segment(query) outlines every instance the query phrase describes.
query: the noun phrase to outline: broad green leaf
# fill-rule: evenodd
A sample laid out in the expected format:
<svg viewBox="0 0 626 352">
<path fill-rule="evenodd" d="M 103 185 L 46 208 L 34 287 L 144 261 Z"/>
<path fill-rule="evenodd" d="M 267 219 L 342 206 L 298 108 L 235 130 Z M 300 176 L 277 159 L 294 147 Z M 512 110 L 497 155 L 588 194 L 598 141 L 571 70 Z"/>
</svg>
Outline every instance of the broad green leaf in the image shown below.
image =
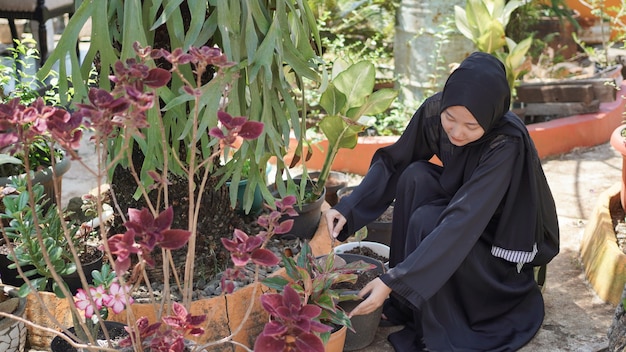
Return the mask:
<svg viewBox="0 0 626 352">
<path fill-rule="evenodd" d="M 362 105 L 366 98 L 373 90 L 375 82 L 375 67 L 370 61 L 361 61 L 349 67 L 338 75 L 333 81 L 333 83 L 337 89 L 345 95 L 347 100 L 343 110 L 346 111 L 350 108 Z"/>
<path fill-rule="evenodd" d="M 358 121 L 361 116 L 366 115 L 373 115 L 381 113 L 388 109 L 392 103 L 398 96 L 398 91 L 393 89 L 387 89 L 389 88 L 379 90 L 370 95 L 363 105 L 360 106 L 358 110 L 354 115 L 348 114 L 349 118 L 354 121 Z"/>
<path fill-rule="evenodd" d="M 489 20 L 485 31 L 481 32 L 484 33 L 478 38 L 476 44 L 479 50 L 485 52 L 489 53 L 493 53 L 497 50 L 501 49 L 506 43 L 505 36 L 505 32 L 504 28 L 501 23 L 496 20 Z"/>
<path fill-rule="evenodd" d="M 331 82 L 327 88 L 322 94 L 320 98 L 320 104 L 329 115 L 338 115 L 345 105 L 346 105 L 347 99 L 345 95 L 337 89 L 335 87 Z"/>
</svg>

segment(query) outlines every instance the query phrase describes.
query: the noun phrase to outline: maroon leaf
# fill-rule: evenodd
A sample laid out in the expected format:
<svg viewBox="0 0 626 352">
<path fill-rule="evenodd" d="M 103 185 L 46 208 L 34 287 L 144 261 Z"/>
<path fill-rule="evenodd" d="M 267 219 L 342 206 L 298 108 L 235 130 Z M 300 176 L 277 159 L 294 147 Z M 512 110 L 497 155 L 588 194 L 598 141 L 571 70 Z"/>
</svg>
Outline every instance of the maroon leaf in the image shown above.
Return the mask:
<svg viewBox="0 0 626 352">
<path fill-rule="evenodd" d="M 271 352 L 284 351 L 286 346 L 284 339 L 279 339 L 261 334 L 256 339 L 254 347 L 254 351 L 259 352 Z"/>
<path fill-rule="evenodd" d="M 263 123 L 255 121 L 248 121 L 243 124 L 238 134 L 240 136 L 245 139 L 255 139 L 260 136 L 262 132 L 264 127 Z"/>
<path fill-rule="evenodd" d="M 302 352 L 323 352 L 325 351 L 323 343 L 321 339 L 317 336 L 311 333 L 306 333 L 298 336 L 296 340 L 296 350 Z"/>
<path fill-rule="evenodd" d="M 166 230 L 162 232 L 163 238 L 162 240 L 158 242 L 158 245 L 165 249 L 169 249 L 171 250 L 178 249 L 184 246 L 188 241 L 191 235 L 191 232 L 185 230 L 177 229 L 172 229 L 170 230 Z"/>
<path fill-rule="evenodd" d="M 154 68 L 149 71 L 147 76 L 143 82 L 148 86 L 152 88 L 157 88 L 165 86 L 171 78 L 171 73 L 165 69 L 159 68 Z"/>
<path fill-rule="evenodd" d="M 278 264 L 281 260 L 271 251 L 266 249 L 260 248 L 252 252 L 251 259 L 255 264 L 267 266 L 273 266 Z"/>
</svg>

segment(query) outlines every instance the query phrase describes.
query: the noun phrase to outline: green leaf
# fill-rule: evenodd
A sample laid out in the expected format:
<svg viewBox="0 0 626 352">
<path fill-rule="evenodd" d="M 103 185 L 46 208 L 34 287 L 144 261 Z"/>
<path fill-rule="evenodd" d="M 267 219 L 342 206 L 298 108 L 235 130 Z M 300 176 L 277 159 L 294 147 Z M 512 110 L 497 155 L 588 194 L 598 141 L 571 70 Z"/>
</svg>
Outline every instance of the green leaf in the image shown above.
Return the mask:
<svg viewBox="0 0 626 352">
<path fill-rule="evenodd" d="M 345 95 L 337 89 L 335 87 L 331 82 L 327 88 L 322 94 L 320 98 L 320 104 L 329 115 L 338 115 L 346 104 L 347 100 Z"/>
<path fill-rule="evenodd" d="M 370 61 L 362 61 L 352 65 L 333 79 L 333 83 L 337 89 L 345 95 L 347 100 L 343 110 L 346 111 L 350 108 L 362 105 L 367 97 L 372 93 L 375 82 L 375 67 Z"/>
<path fill-rule="evenodd" d="M 262 280 L 261 283 L 271 289 L 274 289 L 278 291 L 282 291 L 286 285 L 290 283 L 290 281 L 289 281 L 283 277 L 279 276 L 274 276 Z"/>
<path fill-rule="evenodd" d="M 391 105 L 398 95 L 398 91 L 391 89 L 382 89 L 377 91 L 370 95 L 363 105 L 361 105 L 356 113 L 352 114 L 347 114 L 349 118 L 354 121 L 358 121 L 361 116 L 366 115 L 373 115 L 381 113 L 388 109 Z"/>
</svg>

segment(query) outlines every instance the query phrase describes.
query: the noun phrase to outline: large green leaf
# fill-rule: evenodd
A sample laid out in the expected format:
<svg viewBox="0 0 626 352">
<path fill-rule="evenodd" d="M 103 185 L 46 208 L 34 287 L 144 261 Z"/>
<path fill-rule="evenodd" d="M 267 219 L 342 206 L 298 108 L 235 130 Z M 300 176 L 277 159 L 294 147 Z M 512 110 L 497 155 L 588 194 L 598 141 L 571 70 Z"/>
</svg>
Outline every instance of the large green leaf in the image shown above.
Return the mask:
<svg viewBox="0 0 626 352">
<path fill-rule="evenodd" d="M 320 104 L 328 114 L 332 115 L 336 115 L 340 113 L 342 109 L 346 104 L 347 100 L 346 96 L 334 86 L 334 84 L 330 83 L 327 88 L 322 94 L 320 98 Z"/>
<path fill-rule="evenodd" d="M 344 113 L 350 108 L 362 105 L 367 97 L 372 93 L 375 82 L 375 67 L 370 61 L 362 61 L 352 65 L 338 75 L 333 79 L 333 83 L 337 89 L 345 95 L 347 100 L 345 106 L 341 109 Z"/>
<path fill-rule="evenodd" d="M 359 120 L 361 116 L 366 115 L 373 115 L 381 113 L 388 109 L 392 103 L 398 95 L 398 91 L 393 89 L 385 88 L 387 89 L 382 89 L 375 92 L 370 95 L 363 105 L 359 107 L 356 113 L 352 114 L 349 113 L 348 116 L 351 120 L 355 121 Z"/>
</svg>

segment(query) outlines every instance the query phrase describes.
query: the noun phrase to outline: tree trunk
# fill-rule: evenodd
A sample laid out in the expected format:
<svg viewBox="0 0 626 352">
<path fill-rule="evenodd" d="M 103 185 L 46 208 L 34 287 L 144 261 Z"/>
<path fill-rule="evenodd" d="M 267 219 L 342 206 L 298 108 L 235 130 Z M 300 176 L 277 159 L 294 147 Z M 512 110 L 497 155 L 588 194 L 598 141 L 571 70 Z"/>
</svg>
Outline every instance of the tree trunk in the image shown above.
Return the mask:
<svg viewBox="0 0 626 352">
<path fill-rule="evenodd" d="M 436 0 L 432 1 L 414 0 L 402 0 L 396 14 L 396 31 L 394 47 L 395 67 L 395 75 L 400 77 L 401 89 L 400 100 L 418 103 L 430 95 L 440 90 L 448 76 L 451 64 L 460 62 L 468 55 L 475 50 L 473 43 L 459 33 L 454 22 L 454 5 L 465 6 L 465 0 Z"/>
</svg>

